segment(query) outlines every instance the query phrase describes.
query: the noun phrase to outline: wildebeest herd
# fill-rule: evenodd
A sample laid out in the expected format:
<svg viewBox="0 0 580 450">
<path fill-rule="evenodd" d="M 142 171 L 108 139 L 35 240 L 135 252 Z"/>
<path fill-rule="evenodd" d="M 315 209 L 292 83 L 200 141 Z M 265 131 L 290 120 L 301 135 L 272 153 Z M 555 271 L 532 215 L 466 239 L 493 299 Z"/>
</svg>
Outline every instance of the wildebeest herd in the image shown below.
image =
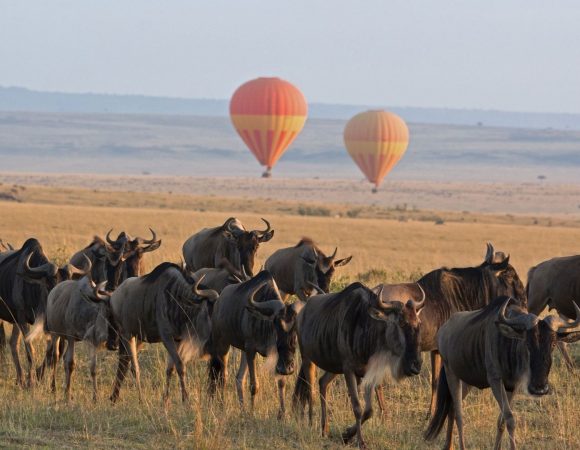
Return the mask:
<svg viewBox="0 0 580 450">
<path fill-rule="evenodd" d="M 253 273 L 258 246 L 272 239 L 275 231 L 265 219 L 266 229 L 248 231 L 238 219 L 230 218 L 221 226 L 200 230 L 183 243 L 183 263 L 163 262 L 146 275 L 142 273 L 144 254 L 159 248 L 161 243 L 153 229 L 151 238 L 132 237 L 126 233 L 95 238 L 60 267 L 51 262 L 36 239 L 30 237 L 18 250 L 0 240 L 0 319 L 13 324 L 10 346 L 18 385 L 31 386 L 50 372 L 53 391 L 57 363 L 62 357 L 65 371 L 65 397 L 69 400 L 76 342 L 89 341 L 93 397 L 97 400 L 97 349 L 118 350 L 118 366 L 110 400 L 115 402 L 130 367 L 141 399 L 138 352 L 143 343 L 163 343 L 167 351 L 166 385 L 162 397 L 168 402 L 172 375 L 177 371 L 183 402 L 188 399 L 185 375 L 187 362 L 193 358 L 208 359 L 208 391 L 219 402 L 226 384 L 229 351 L 233 346 L 242 352 L 234 384 L 242 408 L 248 372 L 252 408 L 258 391 L 256 354 L 268 358 L 276 375 L 279 397 L 279 420 L 286 416 L 285 389 L 288 375 L 294 374 L 298 347 L 301 363 L 292 397 L 293 411 L 302 417 L 307 406 L 310 425 L 313 419 L 313 389 L 317 368 L 322 372 L 319 382 L 322 435 L 328 435 L 327 387 L 340 373 L 344 376 L 356 422 L 341 434 L 344 444 L 356 438 L 360 447 L 365 447 L 361 427 L 373 415 L 372 402 L 375 394 L 381 409 L 386 408 L 382 384 L 388 373 L 395 381 L 421 373 L 422 351 L 431 353 L 432 396 L 425 440 L 435 439 L 447 421 L 445 448 L 451 448 L 454 423 L 458 429 L 460 448 L 464 448 L 462 402 L 471 387 L 491 389 L 500 409 L 495 447 L 500 449 L 503 432 L 507 425 L 511 448 L 515 448 L 515 422 L 510 403 L 519 388 L 536 397 L 549 393 L 548 380 L 554 347 L 558 344 L 570 367 L 574 366 L 564 344 L 580 340 L 580 310 L 575 302 L 580 296 L 580 256 L 555 258 L 530 269 L 526 288 L 506 255 L 489 244 L 482 264 L 474 267 L 432 270 L 414 283 L 383 284 L 370 288 L 357 281 L 337 292 L 329 292 L 335 268 L 348 264 L 353 256 L 337 259 L 337 248 L 328 256 L 311 239 L 303 238 L 294 246 L 274 251 L 258 274 Z M 35 361 L 31 341 L 42 336 L 47 340 L 43 361 Z M 27 361 L 26 375 L 20 365 L 19 344 L 23 334 Z M 547 306 L 560 315 L 537 316 Z M 359 388 L 363 388 L 364 409 L 359 400 Z"/>
</svg>

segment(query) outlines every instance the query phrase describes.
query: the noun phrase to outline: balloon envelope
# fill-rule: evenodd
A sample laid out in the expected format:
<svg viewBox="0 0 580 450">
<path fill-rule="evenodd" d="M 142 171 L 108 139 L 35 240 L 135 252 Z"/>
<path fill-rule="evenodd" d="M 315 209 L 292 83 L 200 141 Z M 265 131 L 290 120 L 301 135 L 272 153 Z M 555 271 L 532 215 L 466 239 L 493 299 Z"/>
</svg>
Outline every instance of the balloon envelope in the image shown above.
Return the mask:
<svg viewBox="0 0 580 450">
<path fill-rule="evenodd" d="M 392 113 L 384 111 L 368 111 L 356 115 L 346 124 L 344 132 L 344 142 L 349 154 L 370 182 L 374 183 L 377 188 L 384 178 L 388 174 L 401 158 L 407 149 L 409 138 L 409 131 L 404 121 L 398 116 Z"/>
<path fill-rule="evenodd" d="M 307 115 L 307 104 L 303 95 L 297 88 L 287 81 L 277 78 L 258 78 L 241 85 L 234 93 L 230 102 L 230 114 L 233 125 L 240 136 L 259 162 L 270 170 L 297 136 L 304 126 Z"/>
</svg>

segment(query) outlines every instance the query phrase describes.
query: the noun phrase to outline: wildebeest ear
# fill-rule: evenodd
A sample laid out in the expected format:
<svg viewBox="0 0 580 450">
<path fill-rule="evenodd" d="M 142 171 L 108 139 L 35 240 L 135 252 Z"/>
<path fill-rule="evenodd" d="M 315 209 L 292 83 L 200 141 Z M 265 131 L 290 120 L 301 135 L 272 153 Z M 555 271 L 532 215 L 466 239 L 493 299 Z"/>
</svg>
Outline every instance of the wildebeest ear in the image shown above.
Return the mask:
<svg viewBox="0 0 580 450">
<path fill-rule="evenodd" d="M 381 310 L 372 306 L 369 306 L 368 311 L 369 314 L 371 318 L 382 321 L 387 322 L 395 322 L 398 315 L 398 313 L 394 312 L 388 313 L 388 314 Z"/>
<path fill-rule="evenodd" d="M 563 333 L 557 333 L 557 337 L 558 341 L 565 343 L 572 343 L 577 341 L 580 340 L 580 331 L 571 331 L 573 332 Z"/>
<path fill-rule="evenodd" d="M 506 337 L 511 339 L 515 339 L 524 340 L 526 331 L 524 330 L 519 330 L 521 331 L 516 330 L 510 326 L 503 323 L 497 322 L 495 322 L 500 332 Z"/>
<path fill-rule="evenodd" d="M 267 242 L 273 238 L 274 234 L 274 230 L 272 230 L 259 236 L 259 238 L 258 238 L 260 243 Z"/>
<path fill-rule="evenodd" d="M 342 259 L 336 261 L 334 264 L 335 267 L 342 266 L 346 265 L 347 264 L 351 261 L 352 257 L 352 255 Z"/>
</svg>

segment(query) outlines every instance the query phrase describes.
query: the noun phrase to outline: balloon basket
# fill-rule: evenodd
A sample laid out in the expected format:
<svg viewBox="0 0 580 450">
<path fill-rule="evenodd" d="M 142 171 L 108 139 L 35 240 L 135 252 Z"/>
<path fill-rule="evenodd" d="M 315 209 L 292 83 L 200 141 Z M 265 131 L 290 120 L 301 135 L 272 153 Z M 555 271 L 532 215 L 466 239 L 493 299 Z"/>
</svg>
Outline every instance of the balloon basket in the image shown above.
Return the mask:
<svg viewBox="0 0 580 450">
<path fill-rule="evenodd" d="M 270 178 L 272 177 L 271 170 L 269 167 L 267 170 L 262 173 L 262 178 Z"/>
<path fill-rule="evenodd" d="M 373 187 L 371 192 L 374 194 L 378 193 L 378 189 L 377 187 Z"/>
</svg>

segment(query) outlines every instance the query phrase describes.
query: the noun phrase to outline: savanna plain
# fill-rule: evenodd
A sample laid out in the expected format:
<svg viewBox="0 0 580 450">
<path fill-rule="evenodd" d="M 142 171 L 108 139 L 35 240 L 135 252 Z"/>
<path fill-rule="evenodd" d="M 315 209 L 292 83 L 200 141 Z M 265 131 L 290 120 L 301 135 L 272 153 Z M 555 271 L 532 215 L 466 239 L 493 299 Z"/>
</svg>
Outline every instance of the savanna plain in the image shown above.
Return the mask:
<svg viewBox="0 0 580 450">
<path fill-rule="evenodd" d="M 553 256 L 580 253 L 580 229 L 576 220 L 553 222 L 547 217 L 534 218 L 499 215 L 411 211 L 401 207 L 389 214 L 368 214 L 370 207 L 333 206 L 328 213 L 297 202 L 262 199 L 249 203 L 244 199 L 210 197 L 198 208 L 194 197 L 68 188 L 64 189 L 15 186 L 18 201 L 0 201 L 0 237 L 18 247 L 29 236 L 37 237 L 51 259 L 62 264 L 77 250 L 88 244 L 94 234 L 104 235 L 110 229 L 147 237 L 152 226 L 164 242 L 158 251 L 145 255 L 146 271 L 163 261 L 180 261 L 182 241 L 202 227 L 219 225 L 232 215 L 241 219 L 247 227 L 261 228 L 260 217 L 268 218 L 276 232 L 273 239 L 259 248 L 257 267 L 277 249 L 295 244 L 303 235 L 313 237 L 326 252 L 337 246 L 339 255 L 354 255 L 351 263 L 337 271 L 333 291 L 357 279 L 368 284 L 416 280 L 420 275 L 441 266 L 460 267 L 480 264 L 488 241 L 509 255 L 524 282 L 528 268 Z M 0 446 L 14 448 L 200 448 L 204 449 L 297 448 L 303 449 L 342 448 L 340 433 L 354 421 L 343 379 L 338 378 L 331 387 L 331 437 L 321 438 L 319 428 L 319 403 L 315 402 L 315 421 L 312 427 L 289 411 L 283 421 L 275 419 L 278 405 L 274 375 L 259 367 L 260 390 L 254 411 L 240 410 L 232 379 L 240 354 L 234 350 L 223 403 L 212 402 L 206 393 L 207 370 L 205 361 L 189 363 L 187 379 L 192 400 L 182 405 L 175 377 L 170 405 L 164 408 L 161 397 L 165 374 L 166 353 L 161 344 L 145 345 L 139 356 L 145 397 L 140 404 L 130 378 L 121 391 L 121 400 L 113 406 L 108 400 L 116 367 L 116 353 L 103 350 L 99 355 L 99 400 L 93 403 L 86 349 L 82 343 L 78 351 L 71 402 L 64 402 L 62 390 L 63 372 L 59 366 L 56 395 L 44 380 L 31 389 L 17 388 L 8 349 L 4 349 L 0 369 Z M 517 421 L 517 439 L 522 449 L 580 449 L 578 402 L 580 395 L 580 376 L 566 370 L 557 351 L 550 379 L 554 393 L 538 400 L 518 394 L 513 405 Z M 438 448 L 443 440 L 427 445 L 421 435 L 426 426 L 430 387 L 428 358 L 426 354 L 421 374 L 398 384 L 386 379 L 386 412 L 381 416 L 375 404 L 375 416 L 362 428 L 370 448 L 401 449 Z M 469 448 L 491 448 L 499 409 L 489 390 L 471 393 L 464 402 L 466 439 Z M 292 375 L 287 386 L 288 403 L 296 375 Z M 572 346 L 572 355 L 580 359 L 579 345 Z M 37 343 L 37 362 L 43 355 L 43 348 Z"/>
</svg>

